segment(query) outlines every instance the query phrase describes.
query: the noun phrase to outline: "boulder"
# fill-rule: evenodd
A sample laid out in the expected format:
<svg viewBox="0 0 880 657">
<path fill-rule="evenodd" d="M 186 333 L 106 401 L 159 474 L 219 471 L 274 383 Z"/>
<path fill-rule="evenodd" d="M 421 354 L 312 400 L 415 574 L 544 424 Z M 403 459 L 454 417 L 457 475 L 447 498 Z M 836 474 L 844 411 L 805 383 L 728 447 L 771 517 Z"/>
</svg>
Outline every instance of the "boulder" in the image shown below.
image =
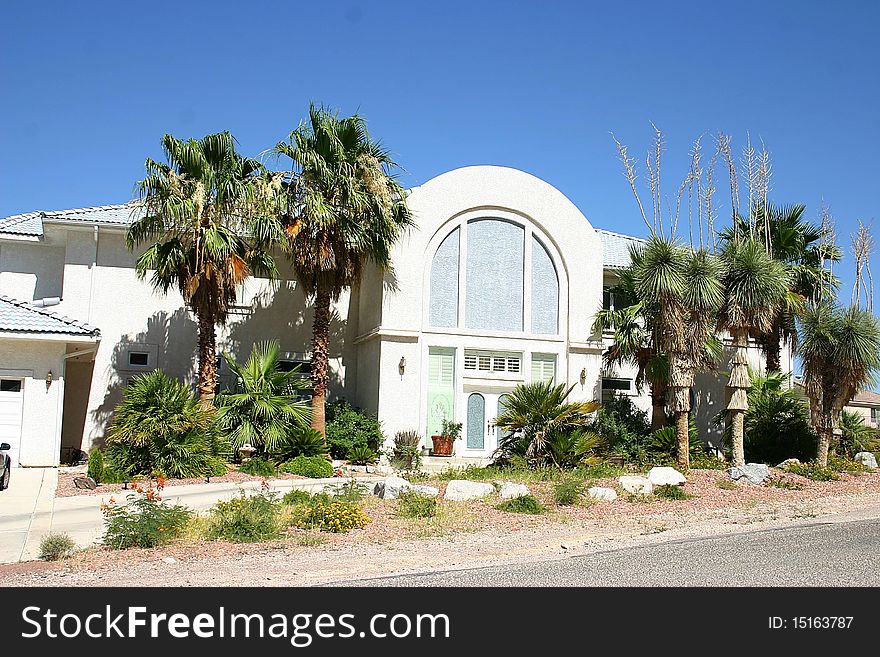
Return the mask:
<svg viewBox="0 0 880 657">
<path fill-rule="evenodd" d="M 73 483 L 76 487 L 80 489 L 93 490 L 97 487 L 97 482 L 93 478 L 86 476 L 74 477 Z"/>
<path fill-rule="evenodd" d="M 495 488 L 492 484 L 462 480 L 450 480 L 444 495 L 444 499 L 455 501 L 464 501 L 482 498 L 494 494 Z"/>
<path fill-rule="evenodd" d="M 762 484 L 769 478 L 770 474 L 768 466 L 764 464 L 750 463 L 740 467 L 733 467 L 727 470 L 731 479 L 738 480 L 744 479 L 750 483 L 758 485 Z"/>
<path fill-rule="evenodd" d="M 502 499 L 510 499 L 530 495 L 530 489 L 525 485 L 520 483 L 506 482 L 496 482 L 500 484 L 499 495 Z"/>
<path fill-rule="evenodd" d="M 670 467 L 653 467 L 646 476 L 653 486 L 672 485 L 683 485 L 687 481 L 685 476 L 674 468 Z"/>
<path fill-rule="evenodd" d="M 424 485 L 420 485 L 410 484 L 409 491 L 417 493 L 424 496 L 431 497 L 437 497 L 439 494 L 439 489 L 431 486 Z"/>
<path fill-rule="evenodd" d="M 638 475 L 626 475 L 618 478 L 618 482 L 623 489 L 630 493 L 638 495 L 650 495 L 653 491 L 653 485 L 650 480 L 646 477 Z"/>
<path fill-rule="evenodd" d="M 877 469 L 878 467 L 876 458 L 874 454 L 870 452 L 860 452 L 854 455 L 854 460 L 869 468 L 873 469 Z"/>
<path fill-rule="evenodd" d="M 792 465 L 800 465 L 800 460 L 796 458 L 789 458 L 779 463 L 777 467 L 781 469 L 785 469 Z"/>
<path fill-rule="evenodd" d="M 395 476 L 390 476 L 376 483 L 373 491 L 376 496 L 382 499 L 396 499 L 401 493 L 411 489 L 413 485 L 405 479 Z"/>
<path fill-rule="evenodd" d="M 599 501 L 612 501 L 616 500 L 618 496 L 616 491 L 614 489 L 605 487 L 592 487 L 588 489 L 588 496 L 592 499 Z"/>
</svg>

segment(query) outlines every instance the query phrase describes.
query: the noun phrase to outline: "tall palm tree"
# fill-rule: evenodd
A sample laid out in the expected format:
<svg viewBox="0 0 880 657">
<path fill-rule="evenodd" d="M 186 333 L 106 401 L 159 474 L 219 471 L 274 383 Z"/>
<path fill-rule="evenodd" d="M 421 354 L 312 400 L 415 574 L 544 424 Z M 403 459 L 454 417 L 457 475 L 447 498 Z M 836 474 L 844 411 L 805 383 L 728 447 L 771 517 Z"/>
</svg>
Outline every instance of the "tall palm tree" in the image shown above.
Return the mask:
<svg viewBox="0 0 880 657">
<path fill-rule="evenodd" d="M 182 140 L 166 133 L 161 140 L 167 163 L 146 159 L 147 176 L 137 184 L 143 216 L 132 223 L 127 232 L 126 244 L 132 250 L 148 242 L 148 249 L 137 259 L 136 272 L 142 280 L 149 274 L 154 287 L 164 293 L 175 286 L 198 319 L 198 390 L 202 407 L 211 407 L 216 389 L 216 325 L 225 323 L 230 305 L 235 304 L 237 287 L 251 275 L 274 275 L 275 265 L 262 239 L 251 239 L 258 235 L 264 235 L 274 219 L 268 211 L 261 163 L 236 153 L 235 141 L 229 132 L 209 134 L 200 140 Z"/>
<path fill-rule="evenodd" d="M 835 432 L 839 430 L 842 410 L 860 389 L 870 383 L 880 367 L 880 323 L 870 312 L 854 306 L 845 309 L 823 302 L 809 307 L 800 320 L 799 353 L 803 361 L 804 386 L 810 405 L 811 422 L 819 435 L 817 459 L 822 466 L 827 465 L 828 454 Z"/>
<path fill-rule="evenodd" d="M 285 228 L 287 252 L 295 274 L 305 293 L 314 303 L 312 347 L 312 427 L 325 434 L 325 402 L 327 391 L 331 303 L 360 279 L 363 268 L 369 262 L 383 270 L 391 267 L 391 248 L 413 223 L 405 198 L 405 191 L 392 173 L 396 167 L 387 150 L 370 137 L 364 118 L 358 115 L 344 118 L 312 104 L 308 121 L 289 134 L 288 140 L 277 144 L 274 151 L 292 160 L 292 170 L 285 178 L 286 193 L 280 215 Z"/>
<path fill-rule="evenodd" d="M 686 249 L 673 240 L 654 235 L 642 248 L 631 248 L 631 275 L 636 296 L 652 309 L 654 348 L 666 358 L 668 370 L 667 389 L 667 402 L 675 418 L 677 445 L 677 464 L 684 469 L 689 469 L 689 436 L 688 423 L 691 406 L 691 392 L 696 372 L 711 367 L 713 357 L 717 355 L 717 347 L 713 347 L 714 318 L 722 300 L 721 271 L 718 260 L 706 251 Z"/>
<path fill-rule="evenodd" d="M 779 372 L 781 367 L 781 349 L 783 345 L 796 346 L 797 335 L 796 317 L 806 304 L 826 300 L 839 283 L 829 269 L 824 268 L 824 262 L 838 262 L 841 256 L 840 249 L 835 245 L 829 243 L 822 227 L 806 220 L 804 216 L 805 206 L 801 204 L 782 206 L 769 205 L 766 210 L 762 203 L 756 203 L 753 209 L 751 226 L 757 226 L 753 236 L 767 248 L 774 259 L 783 263 L 789 271 L 789 282 L 787 298 L 767 330 L 757 332 L 754 337 L 765 356 L 767 372 Z M 735 219 L 736 227 L 722 231 L 721 236 L 725 243 L 733 240 L 736 235 L 747 235 L 750 231 L 749 218 L 739 214 Z"/>
<path fill-rule="evenodd" d="M 221 392 L 217 398 L 217 420 L 219 425 L 226 429 L 233 447 L 237 449 L 246 444 L 264 447 L 268 451 L 274 450 L 297 429 L 309 426 L 310 406 L 298 397 L 297 392 L 309 386 L 301 379 L 298 369 L 284 371 L 279 364 L 280 349 L 278 341 L 255 344 L 246 363 L 240 364 L 228 353 L 222 354 L 236 378 L 234 390 Z"/>
<path fill-rule="evenodd" d="M 789 272 L 783 263 L 771 257 L 762 243 L 746 234 L 727 242 L 721 255 L 723 265 L 724 299 L 718 318 L 718 328 L 730 332 L 734 352 L 732 356 L 728 386 L 730 397 L 727 406 L 730 416 L 732 428 L 733 466 L 745 465 L 744 450 L 744 418 L 748 405 L 748 391 L 751 386 L 748 365 L 748 340 L 751 335 L 769 332 L 787 301 Z"/>
</svg>

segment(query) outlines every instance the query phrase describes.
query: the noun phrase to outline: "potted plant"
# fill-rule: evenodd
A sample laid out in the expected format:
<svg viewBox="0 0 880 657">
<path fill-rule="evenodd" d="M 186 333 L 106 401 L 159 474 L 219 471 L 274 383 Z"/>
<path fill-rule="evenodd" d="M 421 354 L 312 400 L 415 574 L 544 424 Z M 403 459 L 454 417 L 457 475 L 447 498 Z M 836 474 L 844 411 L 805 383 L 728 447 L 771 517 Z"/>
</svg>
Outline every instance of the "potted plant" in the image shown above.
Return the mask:
<svg viewBox="0 0 880 657">
<path fill-rule="evenodd" d="M 451 457 L 453 453 L 453 444 L 460 436 L 462 427 L 462 423 L 457 423 L 444 419 L 441 428 L 441 435 L 432 435 L 433 449 L 433 456 L 440 456 Z"/>
</svg>

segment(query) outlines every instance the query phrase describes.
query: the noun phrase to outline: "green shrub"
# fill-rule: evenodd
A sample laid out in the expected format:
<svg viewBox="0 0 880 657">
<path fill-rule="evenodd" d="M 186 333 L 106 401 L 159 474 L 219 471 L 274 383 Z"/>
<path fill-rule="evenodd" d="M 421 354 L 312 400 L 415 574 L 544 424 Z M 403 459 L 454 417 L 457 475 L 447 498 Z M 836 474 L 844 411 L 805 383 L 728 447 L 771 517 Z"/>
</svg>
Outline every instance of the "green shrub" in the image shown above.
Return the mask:
<svg viewBox="0 0 880 657">
<path fill-rule="evenodd" d="M 102 451 L 97 448 L 93 448 L 89 454 L 87 471 L 87 475 L 97 483 L 101 483 L 103 480 L 104 468 L 104 460 Z"/>
<path fill-rule="evenodd" d="M 228 456 L 230 451 L 228 442 L 217 430 L 212 412 L 203 408 L 188 386 L 157 370 L 150 373 L 136 376 L 125 389 L 125 397 L 116 409 L 108 434 L 108 443 L 103 477 L 106 481 L 108 467 L 129 478 L 138 475 L 154 476 L 159 475 L 171 478 L 203 477 L 213 470 L 215 458 Z"/>
<path fill-rule="evenodd" d="M 860 473 L 869 472 L 870 468 L 859 462 L 846 457 L 833 454 L 828 454 L 828 467 L 836 472 L 855 473 Z"/>
<path fill-rule="evenodd" d="M 576 479 L 565 479 L 554 486 L 554 497 L 557 505 L 562 505 L 569 506 L 577 504 L 581 499 L 583 495 L 583 483 Z"/>
<path fill-rule="evenodd" d="M 650 447 L 651 451 L 670 457 L 674 457 L 677 453 L 678 445 L 676 427 L 673 425 L 669 425 L 653 432 L 650 437 Z M 705 443 L 699 438 L 694 417 L 690 414 L 688 422 L 689 448 L 689 457 L 692 462 L 706 456 Z"/>
<path fill-rule="evenodd" d="M 378 418 L 353 407 L 344 400 L 338 400 L 327 405 L 326 410 L 326 436 L 331 456 L 336 459 L 347 459 L 352 448 L 358 446 L 363 446 L 377 452 L 385 440 Z"/>
<path fill-rule="evenodd" d="M 816 481 L 834 481 L 839 480 L 839 477 L 831 467 L 824 467 L 815 462 L 807 462 L 805 463 L 792 463 L 785 466 L 785 471 Z"/>
<path fill-rule="evenodd" d="M 744 448 L 747 461 L 763 463 L 779 463 L 789 458 L 796 458 L 804 462 L 815 457 L 819 439 L 810 424 L 808 407 L 801 393 L 795 388 L 789 388 L 785 375 L 774 373 L 764 377 L 751 372 L 752 384 L 748 391 L 748 406 L 744 419 Z M 725 438 L 728 445 L 731 438 L 729 425 L 725 431 Z M 723 422 L 723 414 L 717 420 Z"/>
<path fill-rule="evenodd" d="M 132 547 L 149 548 L 167 543 L 179 537 L 192 515 L 188 509 L 179 505 L 170 505 L 158 499 L 149 492 L 145 495 L 128 495 L 128 505 L 106 505 L 102 507 L 105 523 L 104 544 L 114 549 L 124 549 Z"/>
<path fill-rule="evenodd" d="M 252 476 L 265 477 L 277 476 L 277 470 L 275 466 L 264 458 L 256 456 L 243 462 L 239 468 L 239 471 Z"/>
<path fill-rule="evenodd" d="M 690 469 L 727 470 L 731 465 L 725 460 L 709 454 L 704 453 L 699 456 L 691 458 Z"/>
<path fill-rule="evenodd" d="M 641 463 L 647 460 L 651 445 L 650 424 L 647 413 L 637 407 L 628 396 L 616 395 L 603 403 L 592 426 L 593 431 L 602 436 L 611 452 L 623 456 L 628 462 Z"/>
<path fill-rule="evenodd" d="M 209 471 L 207 474 L 212 477 L 219 477 L 228 473 L 228 466 L 225 460 L 220 457 L 210 457 L 208 464 Z"/>
<path fill-rule="evenodd" d="M 370 465 L 376 463 L 377 455 L 373 450 L 366 446 L 360 445 L 356 445 L 351 448 L 348 455 L 348 462 L 354 465 Z"/>
<path fill-rule="evenodd" d="M 294 520 L 294 525 L 307 529 L 317 529 L 328 532 L 340 533 L 355 529 L 363 528 L 370 522 L 370 518 L 364 513 L 357 503 L 344 500 L 330 499 L 323 499 L 316 497 L 309 504 L 297 507 L 303 511 Z"/>
<path fill-rule="evenodd" d="M 769 477 L 765 483 L 768 486 L 783 489 L 796 490 L 800 490 L 804 488 L 803 484 L 801 483 L 785 477 L 781 475 L 776 475 Z"/>
<path fill-rule="evenodd" d="M 284 463 L 280 468 L 285 472 L 296 475 L 312 478 L 323 478 L 332 477 L 334 473 L 332 465 L 326 458 L 313 456 L 309 457 L 305 456 L 298 456 Z"/>
<path fill-rule="evenodd" d="M 537 515 L 542 513 L 546 510 L 535 497 L 531 495 L 526 495 L 506 500 L 495 507 L 498 509 L 507 512 Z"/>
<path fill-rule="evenodd" d="M 353 478 L 346 482 L 330 486 L 325 489 L 331 498 L 354 502 L 359 502 L 363 497 L 369 493 L 369 487 L 366 483 L 359 482 Z"/>
<path fill-rule="evenodd" d="M 277 341 L 255 344 L 245 364 L 238 364 L 227 352 L 222 355 L 234 375 L 236 383 L 232 390 L 220 392 L 216 398 L 217 422 L 229 436 L 232 446 L 238 449 L 247 443 L 268 452 L 279 448 L 299 429 L 304 429 L 309 426 L 311 411 L 309 403 L 298 396 L 296 392 L 308 388 L 309 384 L 301 375 L 297 366 L 287 372 L 280 367 L 280 347 Z"/>
<path fill-rule="evenodd" d="M 396 469 L 408 471 L 418 470 L 421 466 L 421 448 L 420 450 L 421 436 L 417 430 L 405 430 L 396 432 L 394 439 L 394 444 L 392 454 L 392 464 Z"/>
<path fill-rule="evenodd" d="M 283 500 L 282 500 L 285 505 L 292 506 L 309 503 L 311 501 L 312 497 L 310 493 L 301 489 L 292 489 L 284 495 Z"/>
<path fill-rule="evenodd" d="M 436 516 L 437 506 L 437 502 L 435 498 L 424 495 L 414 491 L 408 491 L 398 495 L 398 516 L 405 518 L 429 518 Z"/>
<path fill-rule="evenodd" d="M 880 451 L 880 441 L 877 430 L 866 425 L 863 416 L 854 412 L 843 410 L 840 419 L 841 436 L 834 450 L 849 459 L 859 452 L 875 452 Z"/>
<path fill-rule="evenodd" d="M 206 534 L 210 540 L 225 540 L 238 543 L 250 543 L 278 539 L 282 534 L 282 526 L 280 520 L 280 504 L 275 498 L 265 495 L 255 495 L 248 497 L 243 492 L 240 496 L 227 501 L 219 501 L 212 508 L 209 515 L 209 525 Z"/>
<path fill-rule="evenodd" d="M 674 500 L 686 500 L 692 498 L 680 486 L 674 485 L 666 484 L 654 488 L 654 495 L 663 499 Z"/>
<path fill-rule="evenodd" d="M 328 453 L 326 443 L 321 433 L 311 427 L 307 427 L 294 430 L 282 439 L 278 441 L 274 449 L 269 451 L 270 456 L 277 462 L 282 463 L 298 456 L 321 456 L 326 458 Z"/>
<path fill-rule="evenodd" d="M 39 558 L 46 561 L 54 561 L 62 559 L 70 555 L 75 547 L 75 543 L 71 537 L 65 533 L 49 533 L 42 538 L 39 548 Z"/>
</svg>

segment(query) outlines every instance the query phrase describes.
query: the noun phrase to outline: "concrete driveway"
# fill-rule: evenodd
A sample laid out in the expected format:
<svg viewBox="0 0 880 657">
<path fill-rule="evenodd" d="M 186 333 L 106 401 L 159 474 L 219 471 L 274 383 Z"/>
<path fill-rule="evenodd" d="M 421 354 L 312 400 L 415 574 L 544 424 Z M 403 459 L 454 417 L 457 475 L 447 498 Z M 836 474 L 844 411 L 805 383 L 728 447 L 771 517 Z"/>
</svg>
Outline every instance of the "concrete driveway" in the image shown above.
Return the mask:
<svg viewBox="0 0 880 657">
<path fill-rule="evenodd" d="M 127 492 L 120 492 L 56 498 L 57 470 L 51 468 L 41 469 L 13 469 L 11 486 L 9 490 L 0 492 L 0 563 L 9 563 L 38 558 L 39 544 L 43 536 L 51 531 L 68 534 L 79 547 L 87 547 L 99 541 L 104 533 L 104 521 L 99 506 L 113 496 L 118 503 L 125 503 Z M 168 486 L 162 494 L 164 500 L 172 504 L 181 504 L 195 511 L 204 511 L 220 500 L 226 500 L 239 495 L 241 490 L 250 495 L 261 490 L 261 481 Z M 346 483 L 349 479 L 341 478 L 279 480 L 269 481 L 270 490 L 281 495 L 294 488 L 316 493 L 328 487 Z M 358 481 L 371 486 L 383 477 L 359 477 Z"/>
<path fill-rule="evenodd" d="M 0 491 L 0 563 L 5 563 L 38 558 L 39 540 L 29 542 L 29 537 L 36 536 L 41 537 L 50 531 L 58 476 L 57 470 L 53 468 L 16 468 L 12 470 L 9 490 Z"/>
</svg>

